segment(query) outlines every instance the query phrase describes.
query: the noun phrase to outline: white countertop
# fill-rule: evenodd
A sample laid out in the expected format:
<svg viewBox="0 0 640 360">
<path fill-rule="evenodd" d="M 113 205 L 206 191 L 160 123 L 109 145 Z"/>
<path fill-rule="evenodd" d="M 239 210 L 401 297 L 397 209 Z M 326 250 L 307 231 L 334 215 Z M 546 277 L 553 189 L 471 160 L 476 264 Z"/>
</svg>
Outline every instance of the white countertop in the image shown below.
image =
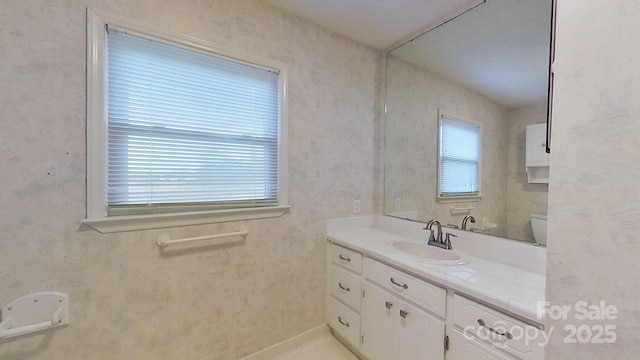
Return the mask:
<svg viewBox="0 0 640 360">
<path fill-rule="evenodd" d="M 339 223 L 329 223 L 327 237 L 330 241 L 357 251 L 425 279 L 489 304 L 537 324 L 543 324 L 543 319 L 537 317 L 537 303 L 545 300 L 545 277 L 540 268 L 544 269 L 544 264 L 536 266 L 537 262 L 543 261 L 546 257 L 546 251 L 529 244 L 521 244 L 508 240 L 451 229 L 442 229 L 459 236 L 451 241 L 455 251 L 469 263 L 463 265 L 447 266 L 430 264 L 414 260 L 409 256 L 390 245 L 395 242 L 402 241 L 426 242 L 425 231 L 418 232 L 414 230 L 405 231 L 405 227 L 413 228 L 425 226 L 422 224 L 385 217 L 374 216 L 358 218 L 333 220 Z M 494 259 L 479 256 L 495 253 Z M 504 257 L 505 261 L 496 261 L 495 256 Z M 499 246 L 494 252 L 486 247 Z M 483 252 L 473 248 L 482 245 Z M 398 226 L 402 227 L 404 231 L 398 231 Z M 419 233 L 424 239 L 416 238 Z M 526 254 L 519 254 L 520 250 Z"/>
</svg>

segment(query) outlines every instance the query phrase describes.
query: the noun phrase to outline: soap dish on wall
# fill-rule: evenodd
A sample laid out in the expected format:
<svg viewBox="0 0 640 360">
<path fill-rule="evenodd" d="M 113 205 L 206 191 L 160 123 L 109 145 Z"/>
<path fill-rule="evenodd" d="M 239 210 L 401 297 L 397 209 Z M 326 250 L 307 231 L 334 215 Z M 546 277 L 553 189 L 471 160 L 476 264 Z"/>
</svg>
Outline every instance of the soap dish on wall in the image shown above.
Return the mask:
<svg viewBox="0 0 640 360">
<path fill-rule="evenodd" d="M 0 325 L 0 340 L 4 340 L 57 327 L 63 326 L 69 324 L 69 312 L 68 308 L 69 300 L 67 294 L 56 292 L 40 292 L 18 298 L 3 307 Z"/>
</svg>

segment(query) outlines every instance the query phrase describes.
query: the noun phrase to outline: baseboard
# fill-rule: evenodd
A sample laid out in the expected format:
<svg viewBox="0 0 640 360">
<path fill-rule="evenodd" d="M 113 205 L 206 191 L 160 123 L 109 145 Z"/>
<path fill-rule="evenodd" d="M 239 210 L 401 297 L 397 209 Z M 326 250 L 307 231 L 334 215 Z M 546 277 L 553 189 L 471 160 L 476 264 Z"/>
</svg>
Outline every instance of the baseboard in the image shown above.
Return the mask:
<svg viewBox="0 0 640 360">
<path fill-rule="evenodd" d="M 240 359 L 241 360 L 271 360 L 303 345 L 327 335 L 331 334 L 330 328 L 325 324 L 324 324 L 314 328 L 281 342 L 264 349 Z"/>
</svg>

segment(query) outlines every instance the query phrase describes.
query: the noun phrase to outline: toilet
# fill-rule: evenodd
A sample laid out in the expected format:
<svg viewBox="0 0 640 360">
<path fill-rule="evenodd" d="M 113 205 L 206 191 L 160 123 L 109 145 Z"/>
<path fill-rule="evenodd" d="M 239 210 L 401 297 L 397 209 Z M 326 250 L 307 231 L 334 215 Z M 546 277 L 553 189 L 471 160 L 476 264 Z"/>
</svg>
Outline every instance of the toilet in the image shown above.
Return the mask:
<svg viewBox="0 0 640 360">
<path fill-rule="evenodd" d="M 531 225 L 535 241 L 537 244 L 545 246 L 547 245 L 547 216 L 545 215 L 531 214 Z"/>
</svg>

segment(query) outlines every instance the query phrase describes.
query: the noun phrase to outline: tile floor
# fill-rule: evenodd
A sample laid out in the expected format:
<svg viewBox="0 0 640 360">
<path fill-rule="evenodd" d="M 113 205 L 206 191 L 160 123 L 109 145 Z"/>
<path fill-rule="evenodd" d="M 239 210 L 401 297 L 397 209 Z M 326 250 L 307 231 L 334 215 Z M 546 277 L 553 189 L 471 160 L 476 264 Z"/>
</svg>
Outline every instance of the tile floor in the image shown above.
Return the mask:
<svg viewBox="0 0 640 360">
<path fill-rule="evenodd" d="M 272 360 L 358 360 L 358 358 L 336 339 L 332 335 L 328 334 L 310 342 L 302 345 L 293 350 L 292 350 L 277 357 Z"/>
</svg>

